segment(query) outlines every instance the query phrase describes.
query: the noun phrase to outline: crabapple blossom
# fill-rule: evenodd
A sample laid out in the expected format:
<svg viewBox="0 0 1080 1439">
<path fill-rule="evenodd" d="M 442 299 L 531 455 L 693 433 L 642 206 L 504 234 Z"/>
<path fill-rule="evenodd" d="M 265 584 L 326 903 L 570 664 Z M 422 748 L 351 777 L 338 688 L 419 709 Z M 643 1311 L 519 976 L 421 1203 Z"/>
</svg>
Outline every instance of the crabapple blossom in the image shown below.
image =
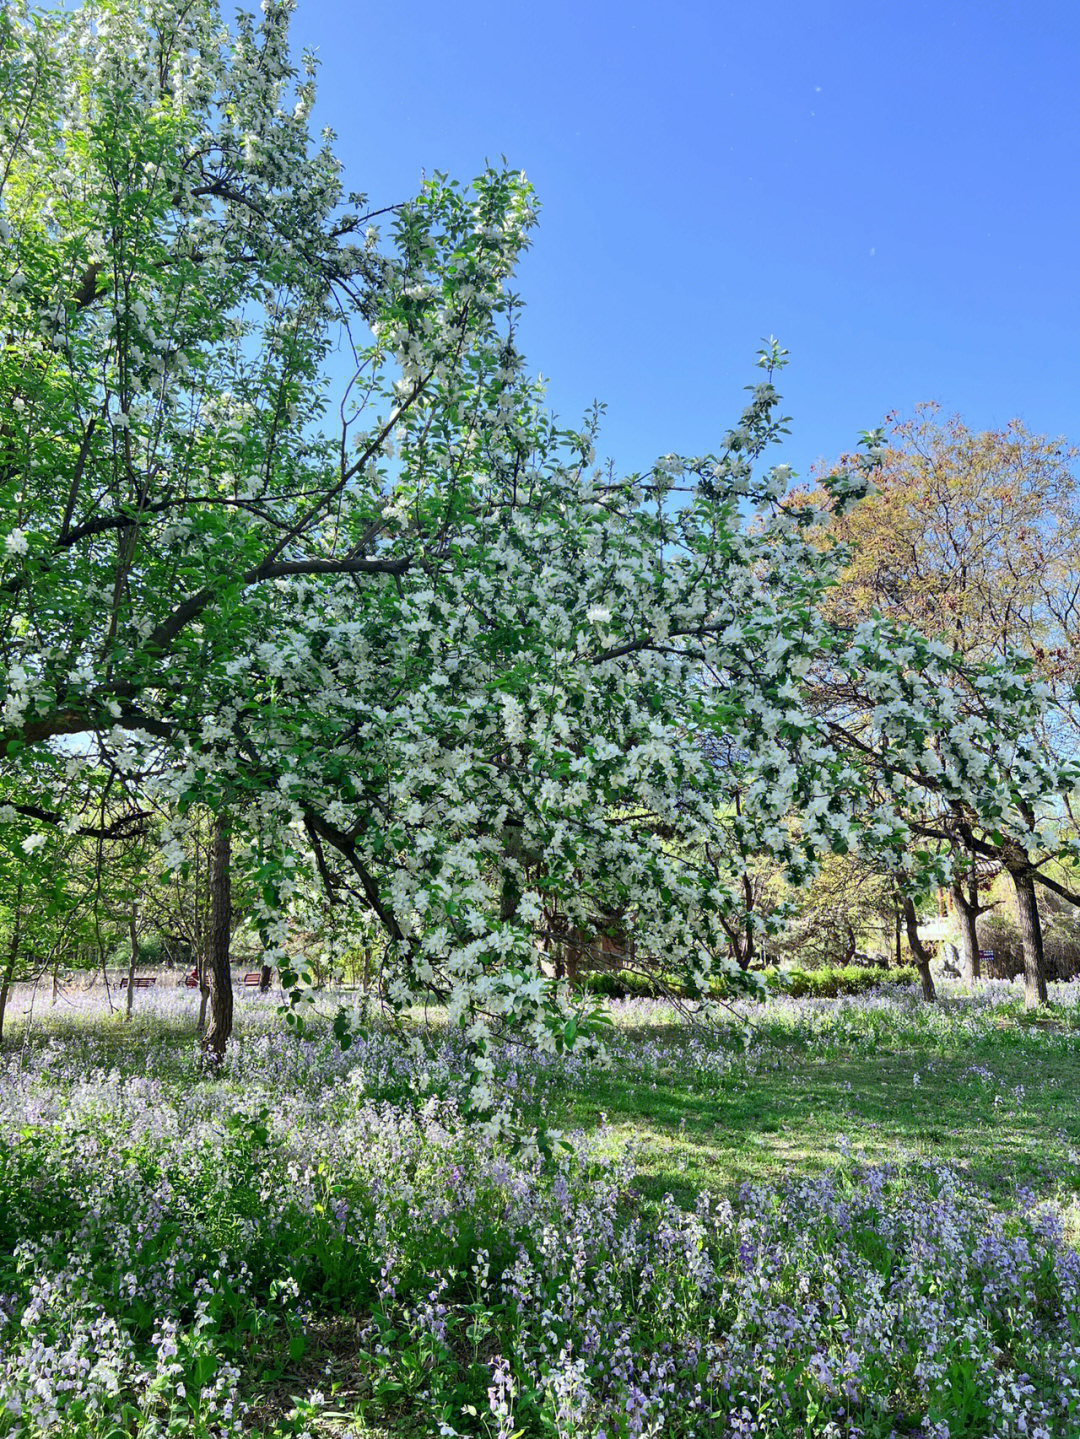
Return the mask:
<svg viewBox="0 0 1080 1439">
<path fill-rule="evenodd" d="M 1032 739 L 1040 701 L 1010 665 L 969 667 L 918 635 L 875 620 L 846 632 L 820 606 L 840 562 L 814 540 L 815 510 L 788 503 L 789 467 L 754 468 L 785 429 L 773 380 L 785 355 L 770 341 L 743 414 L 710 456 L 665 455 L 635 474 L 594 467 L 599 414 L 561 429 L 518 348 L 513 272 L 536 219 L 535 196 L 522 173 L 490 169 L 467 187 L 435 174 L 411 202 L 393 207 L 392 239 L 381 249 L 364 196 L 347 194 L 330 135 L 310 137 L 316 61 L 289 62 L 287 0 L 226 26 L 213 0 L 138 9 L 90 0 L 75 12 L 34 11 L 22 0 L 5 11 L 3 155 L 0 315 L 8 341 L 0 401 L 23 421 L 0 435 L 0 680 L 5 801 L 55 814 L 64 744 L 91 749 L 111 774 L 154 774 L 155 796 L 176 812 L 164 842 L 170 863 L 182 858 L 184 813 L 197 804 L 237 816 L 259 875 L 255 922 L 287 977 L 289 922 L 306 903 L 335 906 L 385 932 L 389 996 L 438 995 L 473 1038 L 481 1094 L 491 1024 L 512 1025 L 543 1047 L 571 1044 L 589 1029 L 541 957 L 544 946 L 584 953 L 606 939 L 685 977 L 699 991 L 730 980 L 719 919 L 736 911 L 746 855 L 770 853 L 801 884 L 829 850 L 865 849 L 915 888 L 939 865 L 935 846 L 915 843 L 904 802 L 908 786 L 928 786 L 1026 840 L 1052 817 L 1044 801 L 1068 783 Z M 815 702 L 812 677 L 823 666 L 870 698 L 870 730 L 859 742 L 890 757 L 885 784 Z M 839 511 L 869 492 L 882 449 L 875 431 L 861 460 L 825 483 Z M 721 817 L 733 836 L 718 865 L 703 856 Z M 352 374 L 334 389 L 331 350 L 349 353 Z"/>
</svg>

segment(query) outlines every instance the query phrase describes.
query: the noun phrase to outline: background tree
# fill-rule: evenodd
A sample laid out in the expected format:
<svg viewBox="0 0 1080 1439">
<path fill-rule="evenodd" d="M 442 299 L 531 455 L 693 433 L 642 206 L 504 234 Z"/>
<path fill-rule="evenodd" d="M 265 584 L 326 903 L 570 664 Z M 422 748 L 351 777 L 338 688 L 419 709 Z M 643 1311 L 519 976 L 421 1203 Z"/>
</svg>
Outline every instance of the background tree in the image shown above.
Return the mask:
<svg viewBox="0 0 1080 1439">
<path fill-rule="evenodd" d="M 851 549 L 829 602 L 833 612 L 852 625 L 876 612 L 944 641 L 971 659 L 999 658 L 1016 652 L 1035 659 L 1041 678 L 1051 680 L 1066 672 L 1076 632 L 1071 616 L 1080 584 L 1080 499 L 1074 469 L 1078 452 L 1063 440 L 1031 434 L 1019 420 L 998 431 L 971 432 L 957 416 L 943 417 L 937 405 L 919 405 L 911 419 L 893 421 L 872 496 L 829 524 L 829 537 Z"/>
<path fill-rule="evenodd" d="M 1072 465 L 1077 454 L 1062 441 L 1032 435 L 1017 421 L 1002 431 L 972 434 L 957 417 L 942 421 L 936 406 L 921 406 L 911 421 L 894 423 L 873 496 L 843 515 L 831 514 L 821 542 L 840 545 L 846 561 L 827 605 L 838 622 L 857 628 L 879 615 L 917 628 L 968 661 L 1025 659 L 1033 668 L 1044 709 L 1038 723 L 1043 746 L 1066 768 L 1075 751 L 1076 710 L 1070 620 L 1080 571 L 1075 562 L 1080 510 Z M 1028 1002 L 1045 999 L 1045 960 L 1035 887 L 1048 875 L 1047 888 L 1069 895 L 1052 861 L 1073 847 L 1068 784 L 1049 782 L 1047 805 L 1035 797 L 1012 806 L 1010 826 L 1002 825 L 993 807 L 982 817 L 926 778 L 908 791 L 912 822 L 924 837 L 950 849 L 966 975 L 977 973 L 977 894 L 971 889 L 979 862 L 999 861 L 1010 875 L 1025 945 Z M 818 699 L 835 713 L 837 731 L 874 754 L 874 741 L 855 740 L 856 730 L 873 731 L 875 720 L 857 686 L 835 686 L 821 674 Z M 954 694 L 954 718 L 961 723 L 982 710 L 982 697 L 960 685 Z M 878 762 L 889 767 L 885 747 L 878 748 Z"/>
<path fill-rule="evenodd" d="M 11 993 L 18 982 L 37 981 L 79 948 L 89 937 L 88 917 L 78 895 L 66 882 L 75 842 L 58 831 L 43 831 L 20 824 L 12 812 L 0 804 L 0 1042 Z"/>
<path fill-rule="evenodd" d="M 785 958 L 802 968 L 863 962 L 887 965 L 892 957 L 899 966 L 900 957 L 895 948 L 897 909 L 894 880 L 878 866 L 854 854 L 829 856 L 804 890 L 785 889 L 782 895 L 792 912 L 782 936 L 768 944 L 770 956 Z"/>
</svg>

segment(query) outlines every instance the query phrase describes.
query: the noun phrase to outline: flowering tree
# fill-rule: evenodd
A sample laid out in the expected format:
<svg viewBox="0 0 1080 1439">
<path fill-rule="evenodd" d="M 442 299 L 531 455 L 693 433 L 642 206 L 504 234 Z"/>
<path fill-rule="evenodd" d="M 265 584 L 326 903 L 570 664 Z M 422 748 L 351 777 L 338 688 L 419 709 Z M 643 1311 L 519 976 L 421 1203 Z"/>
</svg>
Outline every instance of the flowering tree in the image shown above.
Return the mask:
<svg viewBox="0 0 1080 1439">
<path fill-rule="evenodd" d="M 0 359 L 0 507 L 0 659 L 5 681 L 0 740 L 13 775 L 10 799 L 20 821 L 80 823 L 72 795 L 82 759 L 136 773 L 155 741 L 183 754 L 215 738 L 238 680 L 229 656 L 279 637 L 280 586 L 298 578 L 395 574 L 404 561 L 379 553 L 384 530 L 394 527 L 378 467 L 404 414 L 429 390 L 449 404 L 491 333 L 493 311 L 509 303 L 501 290 L 531 218 L 528 185 L 512 175 L 487 175 L 467 200 L 451 185 L 432 184 L 421 204 L 397 212 L 398 246 L 393 261 L 381 256 L 360 195 L 345 196 L 328 134 L 313 147 L 305 119 L 315 96 L 312 59 L 298 78 L 288 64 L 288 3 L 268 3 L 259 26 L 243 15 L 231 32 L 212 2 L 137 8 L 94 2 L 69 15 L 12 5 L 0 14 L 0 241 L 0 306 L 7 343 Z M 330 345 L 371 322 L 379 338 L 360 349 L 333 436 L 318 428 L 330 402 L 319 374 Z M 220 805 L 231 775 L 201 770 L 197 782 Z"/>
<path fill-rule="evenodd" d="M 901 782 L 895 772 L 909 759 L 880 728 L 880 701 L 849 675 L 818 674 L 819 696 L 832 707 L 836 734 L 854 752 L 858 733 L 864 762 L 905 786 L 904 813 L 923 838 L 950 849 L 952 890 L 960 914 L 965 974 L 978 974 L 978 864 L 991 860 L 1001 864 L 1013 883 L 1024 941 L 1028 1001 L 1046 998 L 1042 936 L 1036 896 L 1039 885 L 1077 903 L 1080 897 L 1063 882 L 1057 861 L 1076 862 L 1076 828 L 1067 795 L 1074 778 L 1076 703 L 1073 669 L 1077 494 L 1070 466 L 1076 455 L 1062 443 L 1029 434 L 1018 421 L 999 433 L 971 434 L 956 417 L 942 423 L 934 406 L 923 406 L 911 421 L 895 424 L 873 498 L 842 516 L 830 515 L 823 540 L 839 544 L 843 565 L 826 607 L 836 621 L 854 628 L 883 614 L 898 625 L 897 645 L 904 646 L 905 625 L 931 637 L 944 655 L 993 662 L 974 684 L 956 669 L 942 712 L 953 729 L 962 765 L 954 774 L 921 763 Z M 971 776 L 994 773 L 1002 756 L 1016 763 L 1010 795 L 973 797 Z"/>
<path fill-rule="evenodd" d="M 289 976 L 288 915 L 311 885 L 377 919 L 390 939 L 391 997 L 440 994 L 476 1044 L 476 1103 L 488 1102 L 485 1049 L 492 1020 L 514 1023 L 540 1045 L 572 1043 L 583 1026 L 538 960 L 537 941 L 553 913 L 577 936 L 618 929 L 702 991 L 725 965 L 722 922 L 741 906 L 739 855 L 767 855 L 801 883 L 826 851 L 873 848 L 915 887 L 936 859 L 914 849 L 897 788 L 867 774 L 859 747 L 818 711 L 804 677 L 825 663 L 876 698 L 883 736 L 918 772 L 931 751 L 980 815 L 1014 803 L 1014 784 L 998 763 L 969 764 L 970 730 L 953 733 L 952 677 L 984 687 L 979 736 L 1020 735 L 1031 716 L 1011 675 L 979 672 L 890 626 L 867 624 L 852 638 L 821 611 L 838 562 L 812 538 L 820 512 L 783 503 L 791 471 L 754 466 L 784 430 L 772 378 L 784 355 L 771 343 L 748 408 L 713 457 L 667 458 L 625 480 L 594 465 L 595 415 L 580 431 L 557 428 L 517 349 L 510 276 L 534 216 L 524 177 L 489 171 L 466 190 L 438 176 L 394 216 L 394 244 L 385 252 L 341 182 L 329 141 L 313 150 L 304 119 L 314 97 L 311 61 L 297 84 L 287 62 L 287 4 L 268 0 L 263 21 L 226 30 L 210 0 L 143 13 L 91 2 L 74 15 L 5 11 L 2 322 L 11 339 L 0 363 L 3 411 L 19 418 L 0 432 L 0 645 L 10 818 L 19 835 L 52 817 L 77 830 L 80 774 L 94 755 L 114 774 L 145 773 L 156 755 L 158 793 L 176 808 L 166 858 L 182 861 L 184 810 L 197 802 L 220 814 L 220 835 L 244 825 L 260 898 L 254 909 L 268 949 Z M 873 435 L 868 456 L 827 479 L 829 504 L 843 511 L 866 493 L 880 450 Z M 332 405 L 325 357 L 342 338 L 354 369 Z M 730 864 L 705 851 L 719 813 L 736 836 Z M 710 735 L 733 756 L 724 768 L 708 762 Z M 229 934 L 224 891 L 216 930 Z M 210 1022 L 222 1046 L 227 1015 Z"/>
<path fill-rule="evenodd" d="M 908 893 L 921 892 L 943 872 L 940 846 L 913 823 L 912 794 L 930 791 L 1018 834 L 1025 806 L 1051 807 L 1071 777 L 1045 760 L 1033 733 L 1040 705 L 1011 668 L 970 666 L 947 647 L 880 620 L 851 631 L 824 618 L 820 603 L 834 570 L 809 533 L 814 518 L 781 502 L 788 476 L 778 467 L 755 479 L 751 464 L 780 430 L 771 378 L 763 384 L 717 458 L 665 462 L 622 483 L 589 468 L 589 441 L 546 428 L 536 391 L 521 374 L 502 389 L 504 421 L 473 411 L 463 434 L 443 425 L 447 454 L 468 453 L 452 490 L 469 521 L 455 534 L 445 518 L 445 461 L 431 467 L 426 446 L 435 419 L 418 406 L 397 434 L 406 503 L 427 517 L 397 541 L 414 559 L 366 615 L 346 586 L 304 590 L 294 630 L 304 642 L 252 657 L 240 719 L 250 767 L 263 773 L 261 808 L 305 826 L 331 893 L 348 885 L 325 861 L 330 850 L 345 860 L 355 895 L 381 918 L 403 963 L 391 989 L 403 1003 L 416 989 L 442 994 L 483 1045 L 488 1015 L 517 1020 L 543 1045 L 575 1032 L 537 964 L 536 942 L 556 903 L 574 932 L 616 927 L 703 992 L 719 969 L 727 923 L 745 907 L 741 883 L 748 855 L 771 856 L 797 883 L 812 876 L 822 853 L 858 850 L 885 864 Z M 843 679 L 868 729 L 823 711 L 806 679 L 824 667 Z M 275 748 L 264 719 L 269 707 L 305 732 L 307 747 Z M 849 504 L 868 479 L 860 471 L 836 478 L 835 504 Z M 721 815 L 733 841 L 719 854 L 709 843 Z M 724 743 L 725 765 L 711 762 L 709 738 Z M 744 497 L 756 503 L 760 519 L 747 522 Z"/>
</svg>

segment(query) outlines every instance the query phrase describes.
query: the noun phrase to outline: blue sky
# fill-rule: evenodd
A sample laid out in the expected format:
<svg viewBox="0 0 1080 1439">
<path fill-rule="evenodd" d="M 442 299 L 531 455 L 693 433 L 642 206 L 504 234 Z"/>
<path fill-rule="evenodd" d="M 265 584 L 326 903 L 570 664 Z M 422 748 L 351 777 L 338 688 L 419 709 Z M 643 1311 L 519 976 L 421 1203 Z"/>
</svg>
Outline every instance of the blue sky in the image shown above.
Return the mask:
<svg viewBox="0 0 1080 1439">
<path fill-rule="evenodd" d="M 792 354 L 780 383 L 793 431 L 781 455 L 804 475 L 818 457 L 835 456 L 890 411 L 935 399 L 977 428 L 996 427 L 1019 415 L 1034 429 L 1080 441 L 1080 84 L 1080 5 L 1074 0 L 903 3 L 857 0 L 641 4 L 460 0 L 455 4 L 299 0 L 293 31 L 295 45 L 317 47 L 322 63 L 317 123 L 335 126 L 348 184 L 384 205 L 414 192 L 423 168 L 466 178 L 502 155 L 529 174 L 544 208 L 517 286 L 528 305 L 521 335 L 532 368 L 548 375 L 550 404 L 569 423 L 596 397 L 609 406 L 600 448 L 624 471 L 644 468 L 661 452 L 709 452 L 739 413 L 761 338 L 774 333 Z"/>
</svg>

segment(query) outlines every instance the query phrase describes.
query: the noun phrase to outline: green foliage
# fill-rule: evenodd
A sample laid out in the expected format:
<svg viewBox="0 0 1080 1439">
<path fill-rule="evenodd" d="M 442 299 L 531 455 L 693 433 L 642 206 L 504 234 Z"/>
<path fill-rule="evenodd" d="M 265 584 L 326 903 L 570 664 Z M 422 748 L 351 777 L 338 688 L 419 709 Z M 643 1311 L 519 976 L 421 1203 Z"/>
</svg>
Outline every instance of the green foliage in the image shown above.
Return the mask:
<svg viewBox="0 0 1080 1439">
<path fill-rule="evenodd" d="M 513 273 L 536 225 L 536 199 L 523 172 L 490 168 L 465 187 L 436 172 L 413 200 L 368 212 L 365 196 L 346 193 L 330 130 L 311 134 L 317 59 L 291 56 L 289 0 L 229 19 L 215 0 L 88 0 L 71 10 L 17 0 L 5 10 L 0 119 L 0 410 L 19 419 L 0 427 L 0 815 L 0 862 L 44 892 L 60 873 L 56 836 L 117 836 L 121 791 L 134 824 L 144 802 L 160 806 L 160 847 L 173 873 L 189 863 L 198 811 L 229 817 L 241 869 L 258 885 L 248 913 L 273 961 L 289 962 L 289 935 L 307 902 L 376 916 L 387 942 L 380 995 L 395 1006 L 447 994 L 476 1048 L 475 1106 L 489 1108 L 483 1053 L 496 1021 L 532 1038 L 595 1039 L 570 1020 L 537 957 L 539 938 L 559 934 L 576 949 L 622 927 L 692 994 L 735 989 L 780 920 L 772 899 L 745 893 L 759 860 L 801 887 L 827 853 L 864 853 L 916 893 L 944 875 L 939 841 L 910 827 L 930 795 L 1026 845 L 1030 832 L 1057 840 L 1058 800 L 1076 774 L 1047 754 L 1037 732 L 1043 701 L 1019 665 L 966 666 L 944 645 L 886 623 L 838 628 L 822 608 L 840 562 L 816 538 L 822 512 L 790 500 L 791 468 L 767 460 L 787 430 L 774 380 L 787 354 L 769 339 L 741 418 L 706 454 L 663 456 L 638 474 L 596 465 L 599 407 L 578 428 L 560 427 L 518 347 Z M 850 469 L 822 480 L 829 504 L 842 514 L 868 494 L 884 442 L 875 431 Z M 870 716 L 855 737 L 821 713 L 816 674 L 824 669 Z M 827 937 L 863 926 L 847 901 Z M 308 954 L 290 971 L 322 978 Z M 390 239 L 367 222 L 389 212 Z"/>
<path fill-rule="evenodd" d="M 738 996 L 762 997 L 763 985 L 761 975 L 733 970 L 709 976 L 707 989 L 703 992 L 687 982 L 684 976 L 661 970 L 643 972 L 619 968 L 615 970 L 588 970 L 576 976 L 575 987 L 599 998 L 616 999 L 681 999 L 692 1000 L 726 998 Z"/>
<path fill-rule="evenodd" d="M 587 993 L 600 997 L 617 999 L 636 998 L 660 999 L 668 996 L 672 991 L 654 978 L 628 970 L 589 971 L 578 977 L 579 986 Z"/>
<path fill-rule="evenodd" d="M 869 993 L 886 986 L 919 984 L 915 967 L 907 965 L 887 970 L 875 967 L 827 965 L 810 971 L 798 969 L 766 972 L 766 984 L 793 997 L 836 998 L 842 996 Z M 578 987 L 595 996 L 616 999 L 640 998 L 657 1000 L 685 997 L 685 990 L 676 977 L 651 976 L 628 970 L 590 971 L 578 977 Z"/>
<path fill-rule="evenodd" d="M 904 966 L 888 970 L 850 965 L 846 966 L 827 966 L 810 971 L 794 969 L 776 975 L 776 986 L 794 997 L 835 998 L 842 996 L 869 993 L 888 985 L 916 985 L 919 981 L 917 970 L 912 966 Z"/>
</svg>

